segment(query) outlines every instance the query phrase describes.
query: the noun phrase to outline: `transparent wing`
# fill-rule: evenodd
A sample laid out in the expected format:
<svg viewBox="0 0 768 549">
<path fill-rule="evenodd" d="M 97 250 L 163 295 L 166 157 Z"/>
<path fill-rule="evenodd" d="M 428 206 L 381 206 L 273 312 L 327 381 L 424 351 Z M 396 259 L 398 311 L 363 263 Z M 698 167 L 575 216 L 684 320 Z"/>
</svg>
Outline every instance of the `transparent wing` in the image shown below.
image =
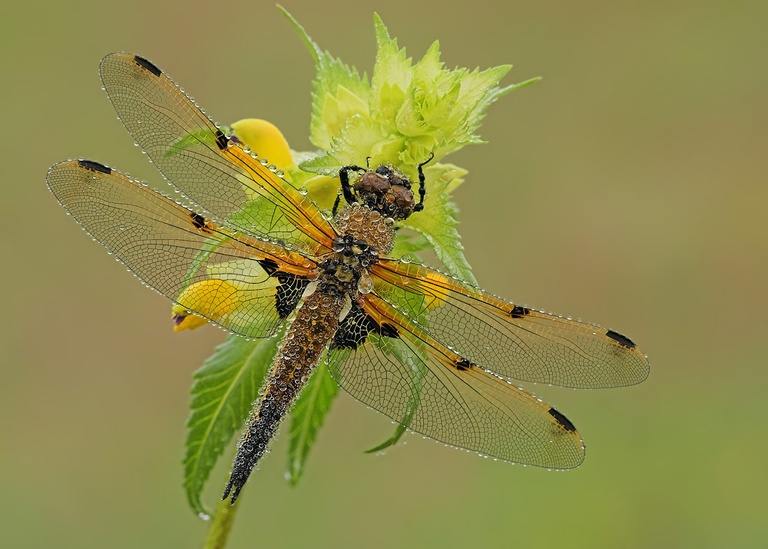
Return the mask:
<svg viewBox="0 0 768 549">
<path fill-rule="evenodd" d="M 335 234 L 334 230 L 312 201 L 254 157 L 239 144 L 228 139 L 211 119 L 164 73 L 144 58 L 129 53 L 113 53 L 102 59 L 99 72 L 105 89 L 120 119 L 139 145 L 148 155 L 167 179 L 186 197 L 203 211 L 239 230 L 288 245 L 314 255 L 327 251 Z"/>
<path fill-rule="evenodd" d="M 249 337 L 261 337 L 271 334 L 295 306 L 308 283 L 307 276 L 315 266 L 314 262 L 297 253 L 287 251 L 276 245 L 222 228 L 200 215 L 114 170 L 87 160 L 70 160 L 51 166 L 47 176 L 48 187 L 64 207 L 93 238 L 101 243 L 144 282 L 179 305 L 238 334 Z"/>
<path fill-rule="evenodd" d="M 447 444 L 513 462 L 551 468 L 565 469 L 578 466 L 584 459 L 584 445 L 573 424 L 552 407 L 530 394 L 490 373 L 438 343 L 422 330 L 375 295 L 369 294 L 363 297 L 363 310 L 380 329 L 371 331 L 356 345 L 332 348 L 330 364 L 332 374 L 343 389 L 362 402 L 417 432 Z"/>
<path fill-rule="evenodd" d="M 446 344 L 466 358 L 506 378 L 576 388 L 601 388 L 631 385 L 643 381 L 649 373 L 649 361 L 630 339 L 616 332 L 591 324 L 531 309 L 510 303 L 427 267 L 385 259 L 371 269 L 377 293 L 396 305 L 408 318 L 437 340 Z"/>
</svg>

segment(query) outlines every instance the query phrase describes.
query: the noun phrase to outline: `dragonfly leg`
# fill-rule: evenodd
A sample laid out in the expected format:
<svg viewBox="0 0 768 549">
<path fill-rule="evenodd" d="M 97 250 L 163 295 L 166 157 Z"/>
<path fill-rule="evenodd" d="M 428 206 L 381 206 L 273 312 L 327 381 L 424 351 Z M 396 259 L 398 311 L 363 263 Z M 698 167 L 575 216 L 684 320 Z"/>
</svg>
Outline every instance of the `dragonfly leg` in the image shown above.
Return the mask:
<svg viewBox="0 0 768 549">
<path fill-rule="evenodd" d="M 365 168 L 355 165 L 343 166 L 339 171 L 339 176 L 341 183 L 342 191 L 345 199 L 348 204 L 357 203 L 357 199 L 354 194 L 349 179 L 349 172 L 353 171 L 356 172 L 362 172 L 366 171 Z"/>
<path fill-rule="evenodd" d="M 428 159 L 418 165 L 419 185 L 419 203 L 414 206 L 414 212 L 422 211 L 424 206 L 423 205 L 424 199 L 426 194 L 425 183 L 426 178 L 423 172 L 423 166 L 427 164 L 432 161 L 434 157 L 434 153 L 432 151 Z"/>
</svg>

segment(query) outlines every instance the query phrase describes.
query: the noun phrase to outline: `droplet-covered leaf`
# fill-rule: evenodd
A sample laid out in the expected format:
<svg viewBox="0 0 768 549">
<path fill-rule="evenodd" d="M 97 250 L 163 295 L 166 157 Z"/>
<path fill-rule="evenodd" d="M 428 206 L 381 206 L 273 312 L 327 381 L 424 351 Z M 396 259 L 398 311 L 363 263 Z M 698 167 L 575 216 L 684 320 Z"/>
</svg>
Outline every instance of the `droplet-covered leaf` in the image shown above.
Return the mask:
<svg viewBox="0 0 768 549">
<path fill-rule="evenodd" d="M 430 188 L 423 212 L 418 215 L 413 215 L 402 223 L 402 227 L 417 232 L 425 238 L 448 274 L 452 275 L 472 284 L 477 284 L 463 252 L 463 248 L 457 228 L 458 222 L 458 208 L 450 199 L 450 193 L 463 182 L 463 177 L 467 171 L 449 164 L 442 164 L 428 170 L 430 184 Z"/>
<path fill-rule="evenodd" d="M 195 381 L 191 391 L 192 398 L 184 463 L 185 472 L 184 483 L 190 505 L 197 513 L 206 513 L 201 500 L 201 492 L 212 468 L 236 432 L 240 431 L 253 403 L 256 399 L 276 350 L 280 338 L 272 338 L 255 341 L 231 335 L 214 352 L 194 375 Z"/>
<path fill-rule="evenodd" d="M 283 8 L 279 7 L 297 31 L 307 47 L 316 64 L 316 77 L 313 83 L 313 99 L 310 138 L 313 144 L 322 149 L 331 149 L 331 140 L 339 135 L 346 120 L 355 116 L 368 117 L 368 103 L 370 88 L 367 77 L 359 75 L 356 69 L 345 64 L 341 60 L 322 50 L 309 36 L 303 27 Z"/>
</svg>

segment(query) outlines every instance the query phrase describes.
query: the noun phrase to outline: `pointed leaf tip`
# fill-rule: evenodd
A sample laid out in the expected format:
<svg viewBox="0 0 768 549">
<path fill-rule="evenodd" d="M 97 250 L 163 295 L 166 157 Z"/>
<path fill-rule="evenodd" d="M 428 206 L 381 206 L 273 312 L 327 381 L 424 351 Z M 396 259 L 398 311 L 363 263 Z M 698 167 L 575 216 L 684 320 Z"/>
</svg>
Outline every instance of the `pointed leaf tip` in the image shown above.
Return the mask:
<svg viewBox="0 0 768 549">
<path fill-rule="evenodd" d="M 319 47 L 311 38 L 302 25 L 292 16 L 288 10 L 278 3 L 277 7 L 289 21 L 297 32 L 307 48 L 315 63 L 317 63 L 322 52 Z"/>
</svg>

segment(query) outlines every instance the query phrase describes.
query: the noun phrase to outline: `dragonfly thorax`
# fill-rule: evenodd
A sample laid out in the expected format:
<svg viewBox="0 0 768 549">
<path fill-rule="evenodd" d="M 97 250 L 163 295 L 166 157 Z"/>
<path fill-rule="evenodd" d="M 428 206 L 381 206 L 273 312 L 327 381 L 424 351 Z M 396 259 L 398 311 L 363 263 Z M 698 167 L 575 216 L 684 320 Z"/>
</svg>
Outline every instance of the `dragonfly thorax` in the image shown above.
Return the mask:
<svg viewBox="0 0 768 549">
<path fill-rule="evenodd" d="M 392 249 L 394 242 L 394 220 L 364 205 L 354 203 L 338 213 L 335 220 L 339 233 L 365 243 L 379 254 L 388 254 Z"/>
<path fill-rule="evenodd" d="M 356 239 L 350 234 L 335 238 L 332 243 L 332 253 L 328 254 L 327 258 L 320 263 L 319 268 L 321 275 L 320 285 L 327 290 L 335 290 L 352 295 L 360 290 L 361 286 L 367 286 L 370 276 L 367 271 L 372 265 L 378 262 L 379 257 L 375 249 L 364 241 Z"/>
</svg>

